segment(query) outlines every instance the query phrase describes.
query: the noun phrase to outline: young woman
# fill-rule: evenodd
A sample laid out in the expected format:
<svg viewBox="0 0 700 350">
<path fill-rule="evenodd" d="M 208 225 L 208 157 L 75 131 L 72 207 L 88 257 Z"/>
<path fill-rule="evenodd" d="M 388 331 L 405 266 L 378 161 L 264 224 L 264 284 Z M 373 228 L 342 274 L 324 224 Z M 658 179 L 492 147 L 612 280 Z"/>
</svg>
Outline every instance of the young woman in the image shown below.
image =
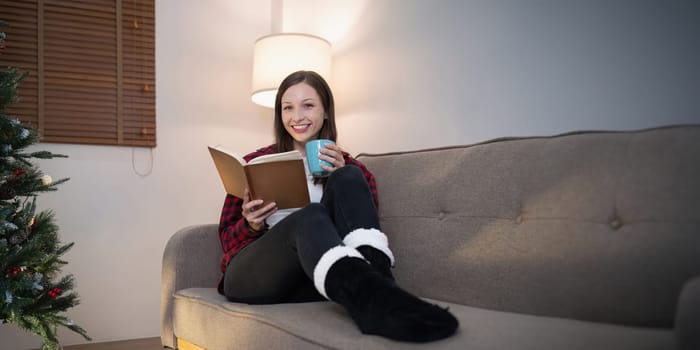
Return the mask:
<svg viewBox="0 0 700 350">
<path fill-rule="evenodd" d="M 448 337 L 456 331 L 459 322 L 446 310 L 421 300 L 397 286 L 390 270 L 394 260 L 387 238 L 381 231 L 377 214 L 378 200 L 374 178 L 364 165 L 351 157 L 336 145 L 327 145 L 320 157 L 333 166 L 322 166 L 330 175 L 324 179 L 313 178 L 307 171 L 308 185 L 311 203 L 303 208 L 278 210 L 273 202 L 261 207 L 262 200 L 251 198 L 247 190 L 243 199 L 227 195 L 221 217 L 219 231 L 224 253 L 221 265 L 224 275 L 219 285 L 219 291 L 232 301 L 255 304 L 306 301 L 328 299 L 343 305 L 364 334 L 375 334 L 402 341 L 425 342 Z M 305 142 L 321 138 L 337 140 L 333 98 L 330 88 L 320 75 L 310 71 L 298 71 L 285 78 L 279 88 L 275 103 L 275 144 L 259 149 L 245 157 L 247 161 L 264 154 L 297 150 L 305 156 Z"/>
</svg>

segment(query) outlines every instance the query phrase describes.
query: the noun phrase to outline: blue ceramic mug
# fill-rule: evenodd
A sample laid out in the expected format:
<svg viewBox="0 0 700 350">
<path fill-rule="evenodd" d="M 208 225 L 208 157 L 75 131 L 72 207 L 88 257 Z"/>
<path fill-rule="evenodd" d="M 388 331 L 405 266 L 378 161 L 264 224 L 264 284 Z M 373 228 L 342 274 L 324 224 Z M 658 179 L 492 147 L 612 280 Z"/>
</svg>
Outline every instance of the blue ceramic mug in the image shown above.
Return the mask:
<svg viewBox="0 0 700 350">
<path fill-rule="evenodd" d="M 325 177 L 329 175 L 329 172 L 325 171 L 321 166 L 322 164 L 332 168 L 332 164 L 324 160 L 319 159 L 320 149 L 325 148 L 325 145 L 330 144 L 335 144 L 332 140 L 324 139 L 318 139 L 307 142 L 305 146 L 306 150 L 307 161 L 310 173 L 316 177 Z"/>
</svg>

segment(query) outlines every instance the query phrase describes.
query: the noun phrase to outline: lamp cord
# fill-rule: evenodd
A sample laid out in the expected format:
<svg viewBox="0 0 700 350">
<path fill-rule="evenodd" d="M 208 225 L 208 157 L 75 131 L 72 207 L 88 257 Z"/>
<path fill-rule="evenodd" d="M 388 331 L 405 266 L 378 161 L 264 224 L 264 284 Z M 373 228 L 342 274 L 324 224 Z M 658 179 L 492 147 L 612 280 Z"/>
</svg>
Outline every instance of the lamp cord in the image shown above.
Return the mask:
<svg viewBox="0 0 700 350">
<path fill-rule="evenodd" d="M 152 173 L 154 165 L 153 150 L 153 148 L 149 148 L 149 151 L 150 159 L 147 171 L 143 173 L 138 171 L 136 168 L 135 159 L 135 155 L 136 149 L 134 146 L 132 149 L 132 169 L 136 175 L 140 176 L 141 177 L 148 177 Z"/>
</svg>

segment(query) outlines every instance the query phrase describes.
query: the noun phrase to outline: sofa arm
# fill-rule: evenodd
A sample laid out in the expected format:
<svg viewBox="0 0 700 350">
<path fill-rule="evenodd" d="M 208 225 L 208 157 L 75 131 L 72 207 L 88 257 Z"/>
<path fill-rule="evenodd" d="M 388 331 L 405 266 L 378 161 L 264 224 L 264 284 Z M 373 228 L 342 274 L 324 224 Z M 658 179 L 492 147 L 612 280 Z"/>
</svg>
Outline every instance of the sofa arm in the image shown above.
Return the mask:
<svg viewBox="0 0 700 350">
<path fill-rule="evenodd" d="M 675 321 L 675 331 L 679 349 L 685 350 L 696 349 L 700 349 L 700 275 L 686 282 L 679 297 Z"/>
<path fill-rule="evenodd" d="M 179 290 L 192 287 L 216 287 L 221 275 L 219 264 L 223 253 L 218 234 L 218 224 L 209 224 L 186 227 L 180 230 L 171 237 L 166 245 L 163 255 L 161 282 L 161 340 L 164 347 L 176 348 L 176 342 L 173 330 L 172 315 L 173 311 L 174 293 Z"/>
</svg>

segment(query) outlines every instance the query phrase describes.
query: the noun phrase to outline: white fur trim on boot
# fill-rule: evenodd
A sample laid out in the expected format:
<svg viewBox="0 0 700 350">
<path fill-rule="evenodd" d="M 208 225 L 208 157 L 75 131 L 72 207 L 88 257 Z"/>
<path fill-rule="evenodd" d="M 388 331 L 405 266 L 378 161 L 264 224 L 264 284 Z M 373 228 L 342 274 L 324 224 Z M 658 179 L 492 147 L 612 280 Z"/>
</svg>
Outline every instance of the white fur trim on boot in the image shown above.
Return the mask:
<svg viewBox="0 0 700 350">
<path fill-rule="evenodd" d="M 349 247 L 356 248 L 365 245 L 370 246 L 383 252 L 390 260 L 391 266 L 394 266 L 395 260 L 392 251 L 389 249 L 387 236 L 377 229 L 372 228 L 368 229 L 364 228 L 360 228 L 354 230 L 347 234 L 343 240 L 344 244 Z"/>
<path fill-rule="evenodd" d="M 321 295 L 330 300 L 325 291 L 325 282 L 327 274 L 333 264 L 342 258 L 347 257 L 356 257 L 364 260 L 364 258 L 356 249 L 345 246 L 339 245 L 330 249 L 323 254 L 317 263 L 313 271 L 314 281 L 314 285 Z"/>
</svg>

